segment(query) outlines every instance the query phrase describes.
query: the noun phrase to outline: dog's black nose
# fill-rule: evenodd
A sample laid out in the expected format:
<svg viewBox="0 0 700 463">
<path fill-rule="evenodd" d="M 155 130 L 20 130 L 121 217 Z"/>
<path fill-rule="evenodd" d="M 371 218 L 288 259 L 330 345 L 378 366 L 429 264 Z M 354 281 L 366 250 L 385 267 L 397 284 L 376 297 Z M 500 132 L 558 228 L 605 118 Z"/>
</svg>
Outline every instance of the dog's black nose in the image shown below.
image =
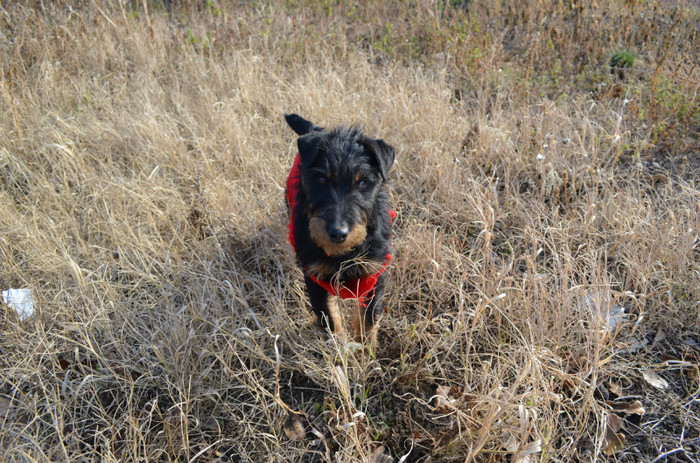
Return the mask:
<svg viewBox="0 0 700 463">
<path fill-rule="evenodd" d="M 328 234 L 330 238 L 333 243 L 339 244 L 344 242 L 348 236 L 349 232 L 349 228 L 346 226 L 339 226 L 329 225 L 328 230 Z"/>
</svg>

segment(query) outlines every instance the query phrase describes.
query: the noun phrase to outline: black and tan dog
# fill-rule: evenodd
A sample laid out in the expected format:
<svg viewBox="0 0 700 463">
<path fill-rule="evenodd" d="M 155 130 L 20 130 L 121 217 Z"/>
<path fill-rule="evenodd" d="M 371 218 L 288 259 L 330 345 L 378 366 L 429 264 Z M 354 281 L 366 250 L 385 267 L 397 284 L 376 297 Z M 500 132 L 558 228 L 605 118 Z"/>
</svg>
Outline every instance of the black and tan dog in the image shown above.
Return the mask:
<svg viewBox="0 0 700 463">
<path fill-rule="evenodd" d="M 358 309 L 353 322 L 355 339 L 376 339 L 375 324 L 383 312 L 382 298 L 384 291 L 387 267 L 391 259 L 390 246 L 390 229 L 395 213 L 389 207 L 385 184 L 390 169 L 394 161 L 394 149 L 383 141 L 367 137 L 357 129 L 340 128 L 326 130 L 294 114 L 284 116 L 287 123 L 299 136 L 297 143 L 299 151 L 287 181 L 286 199 L 290 210 L 289 238 L 302 268 L 311 305 L 321 327 L 337 333 L 342 333 L 342 318 L 338 309 L 336 297 L 359 299 Z"/>
</svg>

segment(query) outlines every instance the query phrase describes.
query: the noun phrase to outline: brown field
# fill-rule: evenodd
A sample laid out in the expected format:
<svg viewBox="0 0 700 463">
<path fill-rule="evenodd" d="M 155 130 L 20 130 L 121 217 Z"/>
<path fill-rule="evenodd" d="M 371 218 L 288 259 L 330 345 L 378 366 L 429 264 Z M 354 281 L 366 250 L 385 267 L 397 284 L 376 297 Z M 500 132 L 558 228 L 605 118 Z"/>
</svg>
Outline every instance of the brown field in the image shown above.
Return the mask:
<svg viewBox="0 0 700 463">
<path fill-rule="evenodd" d="M 531 0 L 520 2 L 399 0 L 370 2 L 317 0 L 56 2 L 0 2 L 0 289 L 30 288 L 37 312 L 23 321 L 12 306 L 0 304 L 0 460 L 9 462 L 88 461 L 121 462 L 655 462 L 700 461 L 700 5 L 680 0 L 579 1 Z M 355 124 L 395 146 L 398 158 L 391 174 L 391 200 L 398 213 L 386 310 L 376 351 L 312 330 L 302 276 L 286 238 L 284 183 L 294 155 L 296 137 L 281 118 L 285 112 L 296 112 L 321 125 Z"/>
</svg>

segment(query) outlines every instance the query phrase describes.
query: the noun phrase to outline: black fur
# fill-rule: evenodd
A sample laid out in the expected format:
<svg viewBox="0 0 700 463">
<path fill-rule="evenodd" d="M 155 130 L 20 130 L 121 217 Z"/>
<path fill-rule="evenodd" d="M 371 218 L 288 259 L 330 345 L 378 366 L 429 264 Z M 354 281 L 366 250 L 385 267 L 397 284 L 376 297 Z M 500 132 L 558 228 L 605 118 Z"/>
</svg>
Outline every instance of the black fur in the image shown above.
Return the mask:
<svg viewBox="0 0 700 463">
<path fill-rule="evenodd" d="M 382 140 L 369 138 L 354 128 L 340 128 L 326 130 L 294 114 L 284 116 L 287 123 L 300 136 L 297 141 L 301 163 L 301 187 L 297 190 L 294 230 L 297 257 L 304 272 L 306 284 L 312 308 L 322 326 L 339 333 L 340 329 L 329 312 L 329 293 L 307 276 L 310 271 L 326 279 L 343 282 L 377 272 L 389 252 L 391 219 L 385 183 L 394 160 L 394 149 Z M 375 287 L 374 294 L 360 314 L 365 330 L 370 331 L 383 311 L 382 299 L 387 271 L 380 276 Z M 363 240 L 354 245 L 352 230 L 362 226 L 366 232 Z M 311 232 L 312 218 L 326 225 L 325 230 Z M 345 240 L 353 246 L 344 251 Z M 339 248 L 344 252 L 327 252 Z M 342 237 L 349 231 L 348 237 Z"/>
</svg>

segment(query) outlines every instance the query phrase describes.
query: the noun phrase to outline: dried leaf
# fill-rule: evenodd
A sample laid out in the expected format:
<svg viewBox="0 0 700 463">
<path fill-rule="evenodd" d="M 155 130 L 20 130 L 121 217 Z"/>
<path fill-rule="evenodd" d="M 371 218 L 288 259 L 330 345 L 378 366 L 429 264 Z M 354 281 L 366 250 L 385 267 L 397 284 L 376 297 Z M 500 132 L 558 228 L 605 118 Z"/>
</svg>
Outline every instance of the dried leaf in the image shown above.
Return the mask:
<svg viewBox="0 0 700 463">
<path fill-rule="evenodd" d="M 607 423 L 611 430 L 616 433 L 621 429 L 623 422 L 623 418 L 615 414 L 609 414 L 607 417 Z"/>
<path fill-rule="evenodd" d="M 625 436 L 621 433 L 617 433 L 610 424 L 610 417 L 606 426 L 603 447 L 603 451 L 609 456 L 621 450 L 624 446 L 625 440 Z"/>
<path fill-rule="evenodd" d="M 630 354 L 635 353 L 639 350 L 645 347 L 649 344 L 649 340 L 644 339 L 640 341 L 635 341 L 624 347 L 621 347 L 618 352 L 624 354 Z"/>
<path fill-rule="evenodd" d="M 615 403 L 611 401 L 607 402 L 615 411 L 628 414 L 633 414 L 642 415 L 646 412 L 644 407 L 640 400 L 636 400 L 631 403 Z"/>
<path fill-rule="evenodd" d="M 536 439 L 536 440 L 522 447 L 521 451 L 521 455 L 530 455 L 541 451 L 541 439 Z"/>
<path fill-rule="evenodd" d="M 514 463 L 534 463 L 539 460 L 534 454 L 540 452 L 541 452 L 541 439 L 538 439 L 522 447 Z"/>
<path fill-rule="evenodd" d="M 385 455 L 384 452 L 385 446 L 380 446 L 373 452 L 368 461 L 368 463 L 393 463 L 393 459 L 389 456 Z"/>
<path fill-rule="evenodd" d="M 656 346 L 659 343 L 666 339 L 666 335 L 664 331 L 660 329 L 655 335 L 653 340 L 652 343 L 652 347 Z"/>
<path fill-rule="evenodd" d="M 11 401 L 8 398 L 0 396 L 0 421 L 3 421 L 7 416 L 9 414 Z"/>
<path fill-rule="evenodd" d="M 514 434 L 508 431 L 504 431 L 502 435 L 502 439 L 501 439 L 503 447 L 509 452 L 515 452 L 519 449 L 519 444 L 518 440 Z"/>
<path fill-rule="evenodd" d="M 437 409 L 444 410 L 451 410 L 455 408 L 455 404 L 462 394 L 455 386 L 440 386 L 439 384 L 436 388 L 435 395 L 431 398 L 433 402 L 433 406 Z"/>
<path fill-rule="evenodd" d="M 648 371 L 642 371 L 642 375 L 646 382 L 655 388 L 661 390 L 666 390 L 669 386 L 668 382 L 657 374 L 655 372 L 647 370 Z"/>
<path fill-rule="evenodd" d="M 363 344 L 358 343 L 353 341 L 348 342 L 341 345 L 341 351 L 344 353 L 354 353 L 361 350 L 363 348 Z"/>
<path fill-rule="evenodd" d="M 528 463 L 537 461 L 533 454 L 541 451 L 541 440 L 539 439 L 524 445 L 519 440 L 511 431 L 504 431 L 501 439 L 503 447 L 509 452 L 516 453 L 515 463 Z"/>
<path fill-rule="evenodd" d="M 290 412 L 288 416 L 283 425 L 283 429 L 288 438 L 295 441 L 299 441 L 303 440 L 306 435 L 304 420 L 301 415 L 295 414 Z"/>
<path fill-rule="evenodd" d="M 608 384 L 608 391 L 618 397 L 622 395 L 622 386 L 618 383 L 611 381 Z"/>
</svg>

